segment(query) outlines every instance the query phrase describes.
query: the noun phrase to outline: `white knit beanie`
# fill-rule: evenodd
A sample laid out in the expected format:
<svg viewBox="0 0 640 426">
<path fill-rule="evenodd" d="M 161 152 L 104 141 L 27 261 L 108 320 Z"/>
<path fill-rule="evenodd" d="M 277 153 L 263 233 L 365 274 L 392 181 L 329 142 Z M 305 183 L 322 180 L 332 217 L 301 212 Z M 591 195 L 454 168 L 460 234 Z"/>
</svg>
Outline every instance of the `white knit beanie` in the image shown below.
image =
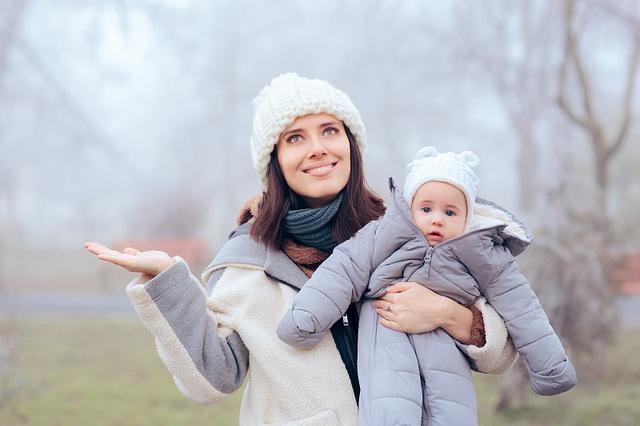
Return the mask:
<svg viewBox="0 0 640 426">
<path fill-rule="evenodd" d="M 294 73 L 285 73 L 273 79 L 269 86 L 264 87 L 260 93 L 253 101 L 254 108 L 253 131 L 251 138 L 251 145 L 253 165 L 259 175 L 262 185 L 266 186 L 267 172 L 271 154 L 279 139 L 281 133 L 299 117 L 309 114 L 320 113 L 330 114 L 343 121 L 353 135 L 361 151 L 365 149 L 365 128 L 361 118 L 359 112 L 350 99 L 345 93 L 322 80 L 301 77 Z"/>
<path fill-rule="evenodd" d="M 479 179 L 473 169 L 480 163 L 477 155 L 470 151 L 465 151 L 459 154 L 451 152 L 439 153 L 435 147 L 429 146 L 420 149 L 416 155 L 415 160 L 407 165 L 403 195 L 409 205 L 411 205 L 414 195 L 423 184 L 432 181 L 441 181 L 453 185 L 462 191 L 466 199 L 467 208 L 466 227 L 470 224 L 474 209 L 476 196 L 478 191 Z"/>
</svg>

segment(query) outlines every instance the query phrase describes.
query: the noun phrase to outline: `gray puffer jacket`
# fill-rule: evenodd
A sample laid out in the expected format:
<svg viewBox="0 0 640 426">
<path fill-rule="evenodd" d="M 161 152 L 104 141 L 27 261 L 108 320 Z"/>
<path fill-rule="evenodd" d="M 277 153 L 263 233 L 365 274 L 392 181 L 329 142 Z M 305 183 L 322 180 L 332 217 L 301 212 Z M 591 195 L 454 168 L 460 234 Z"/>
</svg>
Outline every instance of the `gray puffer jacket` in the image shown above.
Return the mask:
<svg viewBox="0 0 640 426">
<path fill-rule="evenodd" d="M 460 351 L 454 340 L 440 328 L 428 333 L 407 334 L 394 331 L 380 325 L 371 301 L 383 295 L 387 286 L 399 281 L 413 281 L 421 283 L 437 293 L 467 305 L 483 295 L 504 319 L 510 336 L 528 371 L 533 390 L 542 395 L 553 395 L 569 390 L 577 383 L 576 373 L 536 296 L 513 259 L 531 243 L 532 235 L 515 217 L 492 203 L 477 198 L 473 222 L 466 234 L 432 247 L 412 220 L 409 207 L 390 179 L 391 201 L 384 217 L 367 225 L 352 238 L 338 246 L 300 291 L 278 327 L 278 336 L 289 345 L 308 348 L 315 346 L 331 325 L 343 315 L 350 303 L 363 299 L 360 317 L 358 351 L 358 372 L 361 385 L 359 423 L 363 425 L 477 425 L 476 404 L 468 360 Z"/>
</svg>

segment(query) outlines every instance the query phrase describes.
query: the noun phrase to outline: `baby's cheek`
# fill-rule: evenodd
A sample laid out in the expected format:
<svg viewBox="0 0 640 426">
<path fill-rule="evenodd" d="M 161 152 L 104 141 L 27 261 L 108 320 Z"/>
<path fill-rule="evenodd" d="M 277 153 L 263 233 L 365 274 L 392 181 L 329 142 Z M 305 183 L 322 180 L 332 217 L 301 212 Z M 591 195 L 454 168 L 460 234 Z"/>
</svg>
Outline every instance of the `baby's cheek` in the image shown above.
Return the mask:
<svg viewBox="0 0 640 426">
<path fill-rule="evenodd" d="M 414 221 L 423 235 L 427 235 L 429 231 L 427 222 L 423 220 L 421 221 L 414 219 Z"/>
<path fill-rule="evenodd" d="M 464 232 L 465 225 L 466 221 L 463 220 L 458 223 L 456 223 L 452 230 L 452 234 L 454 234 L 450 236 L 450 238 L 454 238 L 459 236 L 463 234 Z"/>
</svg>

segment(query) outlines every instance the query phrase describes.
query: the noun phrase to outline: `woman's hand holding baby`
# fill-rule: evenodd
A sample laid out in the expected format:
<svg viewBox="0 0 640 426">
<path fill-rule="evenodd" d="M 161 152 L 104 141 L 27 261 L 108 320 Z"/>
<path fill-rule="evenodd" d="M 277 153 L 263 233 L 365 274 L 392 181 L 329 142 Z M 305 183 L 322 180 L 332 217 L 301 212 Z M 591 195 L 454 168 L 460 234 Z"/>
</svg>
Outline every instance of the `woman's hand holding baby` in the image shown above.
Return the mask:
<svg viewBox="0 0 640 426">
<path fill-rule="evenodd" d="M 88 242 L 84 244 L 85 249 L 95 255 L 98 259 L 115 264 L 131 272 L 141 273 L 140 281 L 145 282 L 151 279 L 173 265 L 174 263 L 170 256 L 166 253 L 161 251 L 149 251 L 141 252 L 134 248 L 127 247 L 121 252 L 107 247 L 101 244 L 94 242 Z"/>
<path fill-rule="evenodd" d="M 462 343 L 466 343 L 470 338 L 470 333 L 473 315 L 469 309 L 446 297 L 442 296 L 415 282 L 401 282 L 390 286 L 384 296 L 373 302 L 380 319 L 380 324 L 394 330 L 409 333 L 418 333 L 429 332 L 441 327 L 452 337 Z"/>
</svg>

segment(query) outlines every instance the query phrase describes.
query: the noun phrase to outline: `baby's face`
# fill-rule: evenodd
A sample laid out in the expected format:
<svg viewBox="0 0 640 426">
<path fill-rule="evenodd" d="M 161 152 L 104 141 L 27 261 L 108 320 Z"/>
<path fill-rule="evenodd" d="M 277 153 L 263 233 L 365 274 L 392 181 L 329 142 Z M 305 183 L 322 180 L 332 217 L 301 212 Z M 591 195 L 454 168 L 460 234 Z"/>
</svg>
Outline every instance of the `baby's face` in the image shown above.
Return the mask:
<svg viewBox="0 0 640 426">
<path fill-rule="evenodd" d="M 431 181 L 422 185 L 416 192 L 411 205 L 411 213 L 415 223 L 426 237 L 430 245 L 433 246 L 458 236 L 464 232 L 467 210 L 465 197 L 462 191 L 450 184 L 438 181 Z"/>
</svg>

